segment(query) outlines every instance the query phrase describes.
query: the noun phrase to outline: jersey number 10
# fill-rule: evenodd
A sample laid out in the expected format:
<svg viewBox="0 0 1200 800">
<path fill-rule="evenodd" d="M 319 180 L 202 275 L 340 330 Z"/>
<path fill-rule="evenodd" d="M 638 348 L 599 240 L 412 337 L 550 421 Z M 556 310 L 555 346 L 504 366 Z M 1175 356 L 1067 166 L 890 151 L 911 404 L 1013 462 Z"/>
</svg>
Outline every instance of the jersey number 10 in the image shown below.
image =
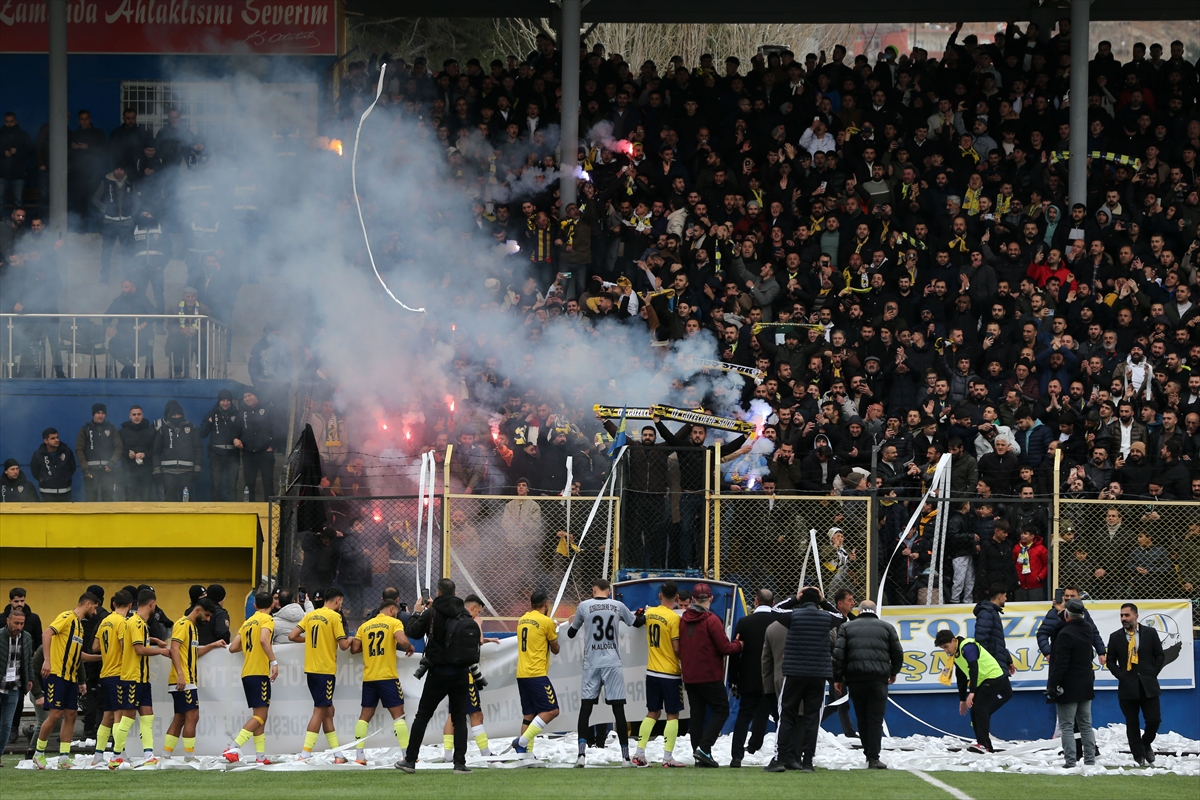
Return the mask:
<svg viewBox="0 0 1200 800">
<path fill-rule="evenodd" d="M 661 646 L 661 626 L 657 624 L 651 624 L 648 629 L 648 637 L 650 646 L 657 648 Z"/>
</svg>

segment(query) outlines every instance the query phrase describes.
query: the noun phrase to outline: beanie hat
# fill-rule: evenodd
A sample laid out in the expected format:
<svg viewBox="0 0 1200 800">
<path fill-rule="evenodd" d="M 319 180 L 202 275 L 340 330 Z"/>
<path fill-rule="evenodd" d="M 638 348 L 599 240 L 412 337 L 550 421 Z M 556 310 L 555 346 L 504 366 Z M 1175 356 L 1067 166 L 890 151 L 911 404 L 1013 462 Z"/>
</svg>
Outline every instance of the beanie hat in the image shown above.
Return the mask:
<svg viewBox="0 0 1200 800">
<path fill-rule="evenodd" d="M 101 413 L 107 413 L 107 409 L 105 404 L 101 403 L 95 403 L 92 407 L 92 414 Z"/>
</svg>

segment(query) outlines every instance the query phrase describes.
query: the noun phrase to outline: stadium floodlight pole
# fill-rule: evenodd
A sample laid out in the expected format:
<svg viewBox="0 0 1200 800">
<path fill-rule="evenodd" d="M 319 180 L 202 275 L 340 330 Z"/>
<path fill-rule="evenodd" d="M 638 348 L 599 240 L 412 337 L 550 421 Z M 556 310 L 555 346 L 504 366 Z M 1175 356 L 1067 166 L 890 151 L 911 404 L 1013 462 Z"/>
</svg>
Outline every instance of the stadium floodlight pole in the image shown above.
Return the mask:
<svg viewBox="0 0 1200 800">
<path fill-rule="evenodd" d="M 387 64 L 380 64 L 380 74 L 375 97 L 373 101 L 364 111 L 361 116 L 356 130 L 351 165 L 352 189 L 370 263 L 377 279 L 390 298 L 405 310 L 416 313 L 426 313 L 426 308 L 413 308 L 405 304 L 394 295 L 380 274 L 375 263 L 366 227 L 356 180 L 356 165 L 361 131 L 364 123 L 375 107 L 383 91 L 387 72 Z"/>
<path fill-rule="evenodd" d="M 1087 146 L 1088 124 L 1087 119 L 1088 101 L 1088 73 L 1090 8 L 1091 0 L 1071 0 L 1070 58 L 1071 62 L 1069 122 L 1069 147 L 1071 157 L 1069 161 L 1069 201 L 1072 205 L 1076 203 L 1087 204 Z"/>
<path fill-rule="evenodd" d="M 561 20 L 558 32 L 558 43 L 560 52 L 562 83 L 560 140 L 560 191 L 561 213 L 564 219 L 567 205 L 577 200 L 580 82 L 580 42 L 581 12 L 586 0 L 560 0 Z"/>
<path fill-rule="evenodd" d="M 68 63 L 67 0 L 47 0 L 48 24 L 49 134 L 49 203 L 50 223 L 59 238 L 65 235 L 68 225 Z"/>
</svg>

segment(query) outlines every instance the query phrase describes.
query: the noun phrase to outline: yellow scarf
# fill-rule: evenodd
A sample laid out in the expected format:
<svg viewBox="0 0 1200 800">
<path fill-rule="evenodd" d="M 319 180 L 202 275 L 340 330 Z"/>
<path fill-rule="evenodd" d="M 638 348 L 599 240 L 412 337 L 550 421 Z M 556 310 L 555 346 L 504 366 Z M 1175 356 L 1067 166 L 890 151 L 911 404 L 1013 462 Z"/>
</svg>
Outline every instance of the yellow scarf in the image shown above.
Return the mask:
<svg viewBox="0 0 1200 800">
<path fill-rule="evenodd" d="M 567 245 L 573 245 L 573 239 L 578 219 L 567 219 L 560 222 L 560 227 L 565 233 L 565 240 Z"/>
<path fill-rule="evenodd" d="M 980 154 L 973 148 L 960 148 L 960 154 L 964 159 L 969 158 L 971 159 L 973 164 L 978 164 L 980 160 Z"/>
<path fill-rule="evenodd" d="M 1136 634 L 1129 638 L 1127 662 L 1127 671 L 1132 671 L 1131 668 L 1138 664 L 1137 643 Z"/>
<path fill-rule="evenodd" d="M 820 217 L 810 216 L 810 233 L 814 235 L 822 231 L 822 226 L 825 220 L 825 216 L 823 215 Z"/>
<path fill-rule="evenodd" d="M 965 235 L 953 235 L 949 244 L 949 250 L 958 250 L 963 253 L 967 253 L 969 249 L 967 244 Z"/>
<path fill-rule="evenodd" d="M 765 208 L 764 203 L 764 198 L 762 190 L 751 190 L 754 199 L 758 204 L 761 208 Z"/>
<path fill-rule="evenodd" d="M 980 212 L 980 206 L 979 199 L 982 193 L 982 188 L 978 190 L 968 188 L 965 194 L 964 202 L 962 208 L 970 216 L 977 216 Z"/>
<path fill-rule="evenodd" d="M 1001 216 L 1009 214 L 1011 208 L 1012 196 L 998 195 L 996 201 L 997 214 L 998 212 Z"/>
</svg>

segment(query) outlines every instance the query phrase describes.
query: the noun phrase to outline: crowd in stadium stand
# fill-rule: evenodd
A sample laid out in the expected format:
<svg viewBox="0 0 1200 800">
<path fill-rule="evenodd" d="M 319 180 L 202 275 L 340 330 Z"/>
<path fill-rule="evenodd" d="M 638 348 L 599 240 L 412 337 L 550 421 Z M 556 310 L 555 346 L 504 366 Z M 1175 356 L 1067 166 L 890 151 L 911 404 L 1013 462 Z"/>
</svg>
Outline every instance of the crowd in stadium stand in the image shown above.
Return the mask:
<svg viewBox="0 0 1200 800">
<path fill-rule="evenodd" d="M 351 64 L 331 127 L 349 142 L 386 62 L 385 92 L 375 113 L 438 146 L 446 159 L 446 191 L 461 190 L 471 207 L 454 235 L 495 255 L 488 275 L 474 275 L 421 330 L 422 343 L 445 342 L 455 354 L 446 371 L 464 388 L 457 411 L 441 397 L 404 397 L 388 447 L 408 459 L 454 444 L 453 479 L 464 492 L 511 494 L 522 478 L 531 494 L 562 493 L 568 454 L 582 493 L 600 488 L 614 426 L 593 421 L 592 404 L 617 400 L 623 375 L 655 367 L 693 339 L 713 339 L 712 358 L 763 372 L 761 383 L 746 378 L 739 402 L 719 405 L 706 382 L 663 378 L 660 403 L 749 418 L 754 399 L 769 405 L 761 436 L 724 456 L 739 463 L 721 471 L 728 490 L 796 494 L 879 494 L 915 500 L 927 486 L 941 454 L 952 454 L 954 495 L 977 500 L 962 512 L 974 540 L 960 554 L 984 564 L 989 541 L 1020 569 L 1049 532 L 1044 509 L 1003 499 L 1052 495 L 1054 451 L 1062 451 L 1061 493 L 1070 498 L 1200 500 L 1200 125 L 1197 70 L 1180 43 L 1135 45 L 1126 64 L 1102 40 L 1088 66 L 1087 154 L 1068 153 L 1069 23 L 1062 19 L 1056 33 L 1012 24 L 988 42 L 952 33 L 940 60 L 917 47 L 909 54 L 790 53 L 631 65 L 599 43 L 582 46 L 578 202 L 560 207 L 561 57 L 548 36 L 524 59 L 429 63 L 387 55 Z M 81 116 L 71 135 L 72 202 L 81 215 L 100 214 L 106 271 L 113 244 L 133 237 L 113 185 L 161 194 L 157 164 L 184 174 L 204 163 L 204 146 L 176 117 L 150 142 L 123 128 L 106 137 Z M 45 175 L 45 130 L 32 141 L 9 116 L 0 132 L 0 171 L 19 199 L 0 241 L 6 260 L 6 312 L 16 291 L 26 310 L 53 302 L 53 244 L 39 242 L 37 211 L 20 207 L 19 181 Z M 354 424 L 366 411 L 332 384 L 318 388 L 311 418 L 331 493 L 387 494 L 380 433 Z M 631 489 L 665 493 L 667 454 L 716 442 L 718 431 L 629 421 Z M 550 334 L 589 343 L 610 336 L 622 346 L 588 383 L 546 389 L 546 370 L 529 351 Z M 242 276 L 223 279 L 208 225 L 188 220 L 190 300 L 231 311 Z M 467 337 L 442 324 L 467 307 L 487 318 L 514 320 L 510 334 Z M 295 362 L 265 360 L 266 338 L 256 350 L 261 378 L 291 380 Z M 1069 159 L 1088 158 L 1087 197 L 1067 197 Z M 5 469 L 5 500 L 22 480 L 23 461 Z M 151 303 L 135 279 L 137 299 L 162 309 L 161 277 Z M 246 205 L 205 207 L 213 220 Z M 36 454 L 31 469 L 43 488 L 48 474 Z M 142 266 L 151 288 L 162 267 Z"/>
</svg>

